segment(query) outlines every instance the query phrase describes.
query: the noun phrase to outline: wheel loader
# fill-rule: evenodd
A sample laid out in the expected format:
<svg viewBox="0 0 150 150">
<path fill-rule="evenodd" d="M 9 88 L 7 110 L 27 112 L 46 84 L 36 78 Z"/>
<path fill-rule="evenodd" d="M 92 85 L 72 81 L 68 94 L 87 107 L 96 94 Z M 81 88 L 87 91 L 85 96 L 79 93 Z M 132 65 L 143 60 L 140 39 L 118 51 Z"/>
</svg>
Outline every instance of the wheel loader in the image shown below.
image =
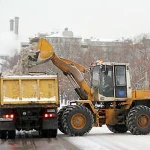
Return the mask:
<svg viewBox="0 0 150 150">
<path fill-rule="evenodd" d="M 60 109 L 58 113 L 58 127 L 60 131 L 67 135 L 74 136 L 82 136 L 90 131 L 94 127 L 102 127 L 102 125 L 106 125 L 111 132 L 116 133 L 125 133 L 128 131 L 135 135 L 145 135 L 150 133 L 150 90 L 133 90 L 131 87 L 130 75 L 129 68 L 129 64 L 127 63 L 103 62 L 99 60 L 91 64 L 90 69 L 91 77 L 90 81 L 91 81 L 90 87 L 87 83 L 83 77 L 83 74 L 86 70 L 86 68 L 70 60 L 65 59 L 60 57 L 55 54 L 53 46 L 45 39 L 40 39 L 38 43 L 38 50 L 33 56 L 29 56 L 29 62 L 30 66 L 37 64 L 43 63 L 47 61 L 51 60 L 55 66 L 59 68 L 67 77 L 72 79 L 73 84 L 76 85 L 75 88 L 76 93 L 79 95 L 79 99 L 77 100 L 70 101 L 70 105 L 65 106 Z"/>
</svg>

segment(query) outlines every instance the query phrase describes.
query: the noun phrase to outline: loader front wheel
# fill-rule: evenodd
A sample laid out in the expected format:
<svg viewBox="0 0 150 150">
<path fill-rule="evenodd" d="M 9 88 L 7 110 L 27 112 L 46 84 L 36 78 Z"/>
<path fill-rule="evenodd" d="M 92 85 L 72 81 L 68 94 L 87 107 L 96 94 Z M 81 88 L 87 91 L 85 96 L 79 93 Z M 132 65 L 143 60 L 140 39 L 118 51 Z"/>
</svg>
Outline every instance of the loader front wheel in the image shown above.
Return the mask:
<svg viewBox="0 0 150 150">
<path fill-rule="evenodd" d="M 142 105 L 140 105 L 133 107 L 129 112 L 127 118 L 127 125 L 128 129 L 132 134 L 137 135 L 145 135 L 150 133 L 150 108 L 146 106 Z"/>
<path fill-rule="evenodd" d="M 65 106 L 60 109 L 58 113 L 58 128 L 62 133 L 67 134 L 65 130 L 64 129 L 63 125 L 62 124 L 62 117 L 64 112 L 67 108 L 74 107 L 71 105 L 67 105 L 69 106 Z"/>
<path fill-rule="evenodd" d="M 116 133 L 126 133 L 128 130 L 127 126 L 123 124 L 117 124 L 115 125 L 107 125 L 108 128 L 111 132 Z"/>
<path fill-rule="evenodd" d="M 92 126 L 94 121 L 93 116 L 90 110 L 87 108 L 83 106 L 76 105 L 73 107 L 69 107 L 71 108 L 66 109 L 63 115 L 63 126 L 65 130 L 67 133 L 68 134 L 72 136 L 82 136 L 88 132 L 92 129 Z"/>
<path fill-rule="evenodd" d="M 61 108 L 58 113 L 58 128 L 61 132 L 65 134 L 65 131 L 62 125 L 62 120 L 63 112 L 68 108 L 65 106 Z"/>
</svg>

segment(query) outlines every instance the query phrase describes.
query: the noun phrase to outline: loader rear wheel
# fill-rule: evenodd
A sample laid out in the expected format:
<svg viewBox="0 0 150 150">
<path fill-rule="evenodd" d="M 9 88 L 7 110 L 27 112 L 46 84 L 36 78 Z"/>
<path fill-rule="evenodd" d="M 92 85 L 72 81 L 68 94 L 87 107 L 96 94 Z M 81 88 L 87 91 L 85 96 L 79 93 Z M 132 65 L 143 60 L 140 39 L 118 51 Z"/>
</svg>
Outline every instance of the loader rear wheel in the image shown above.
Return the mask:
<svg viewBox="0 0 150 150">
<path fill-rule="evenodd" d="M 145 135 L 150 133 L 150 108 L 146 106 L 142 105 L 140 105 L 133 107 L 129 112 L 127 118 L 127 125 L 128 129 L 132 134 L 137 135 Z"/>
<path fill-rule="evenodd" d="M 123 124 L 117 124 L 115 125 L 107 125 L 108 128 L 111 132 L 116 133 L 126 133 L 128 130 L 127 126 Z"/>
<path fill-rule="evenodd" d="M 64 129 L 68 135 L 75 136 L 82 136 L 88 132 L 92 129 L 92 126 L 94 121 L 93 116 L 90 110 L 87 108 L 83 106 L 76 105 L 73 107 L 69 107 L 71 108 L 66 109 L 63 115 L 63 122 L 62 122 Z"/>
<path fill-rule="evenodd" d="M 70 105 L 66 106 L 65 106 L 60 109 L 58 113 L 58 128 L 62 133 L 67 134 L 64 129 L 63 125 L 62 124 L 62 117 L 65 110 L 70 107 L 74 107 Z"/>
</svg>

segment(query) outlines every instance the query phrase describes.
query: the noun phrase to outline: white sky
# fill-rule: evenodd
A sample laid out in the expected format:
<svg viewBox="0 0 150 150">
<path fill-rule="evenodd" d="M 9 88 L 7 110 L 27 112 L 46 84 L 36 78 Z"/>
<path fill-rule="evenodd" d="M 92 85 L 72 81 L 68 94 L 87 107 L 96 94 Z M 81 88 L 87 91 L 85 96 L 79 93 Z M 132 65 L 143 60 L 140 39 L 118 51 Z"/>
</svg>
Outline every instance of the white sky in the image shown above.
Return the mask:
<svg viewBox="0 0 150 150">
<path fill-rule="evenodd" d="M 81 36 L 84 38 L 95 37 L 101 39 L 117 39 L 123 37 L 127 38 L 128 37 L 132 37 L 138 35 L 142 33 L 150 33 L 150 0 L 0 0 L 0 33 L 9 31 L 9 19 L 14 18 L 14 16 L 19 16 L 20 20 L 19 32 L 22 35 L 30 36 L 35 34 L 38 32 L 49 32 L 55 29 L 63 30 L 66 27 L 73 31 L 75 35 Z"/>
</svg>

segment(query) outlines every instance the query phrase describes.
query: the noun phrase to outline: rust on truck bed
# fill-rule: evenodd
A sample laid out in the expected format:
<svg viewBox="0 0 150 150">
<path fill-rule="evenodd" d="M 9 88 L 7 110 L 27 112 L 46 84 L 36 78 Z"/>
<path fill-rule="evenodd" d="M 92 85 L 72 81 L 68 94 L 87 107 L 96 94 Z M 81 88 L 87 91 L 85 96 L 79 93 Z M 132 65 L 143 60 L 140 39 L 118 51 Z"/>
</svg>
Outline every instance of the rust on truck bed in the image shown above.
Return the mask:
<svg viewBox="0 0 150 150">
<path fill-rule="evenodd" d="M 1 77 L 0 80 L 0 104 L 3 105 L 7 105 L 12 104 L 16 105 L 21 104 L 28 104 L 32 103 L 36 104 L 59 104 L 58 80 L 57 75 L 42 75 L 38 76 L 11 76 Z"/>
</svg>

